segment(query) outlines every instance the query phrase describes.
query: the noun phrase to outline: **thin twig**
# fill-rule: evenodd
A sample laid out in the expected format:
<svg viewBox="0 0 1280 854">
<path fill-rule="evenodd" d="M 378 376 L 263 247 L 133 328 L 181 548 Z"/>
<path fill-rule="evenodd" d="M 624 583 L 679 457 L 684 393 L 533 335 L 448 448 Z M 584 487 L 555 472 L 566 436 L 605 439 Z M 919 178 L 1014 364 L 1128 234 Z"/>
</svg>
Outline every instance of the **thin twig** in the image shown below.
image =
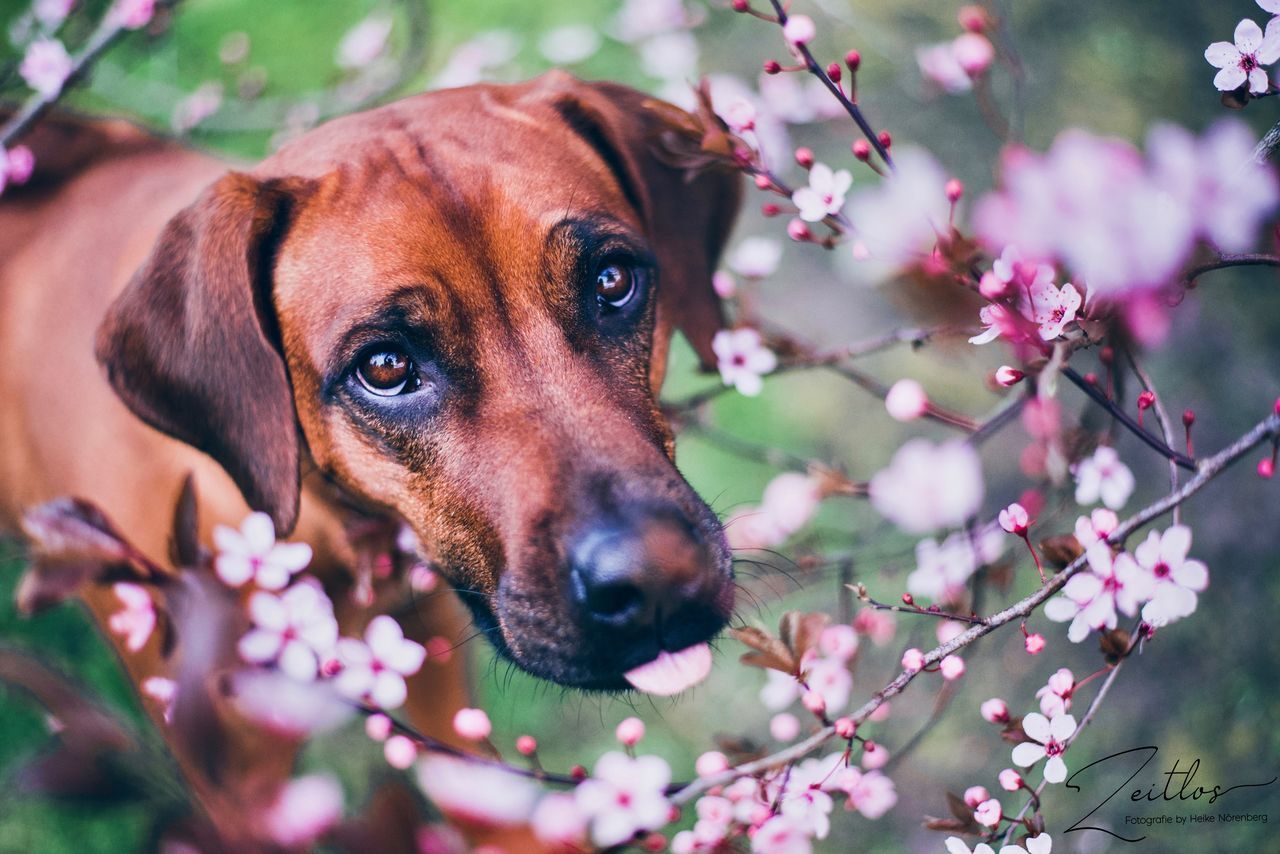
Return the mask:
<svg viewBox="0 0 1280 854">
<path fill-rule="evenodd" d="M 1156 391 L 1152 379 L 1139 362 L 1132 349 L 1126 348 L 1125 353 L 1128 363 L 1145 390 L 1152 394 L 1152 405 L 1166 445 L 1172 448 L 1173 434 L 1171 423 L 1160 396 Z M 1179 483 L 1178 468 L 1174 460 L 1169 460 L 1170 490 L 1175 491 Z M 1174 524 L 1179 524 L 1181 515 L 1180 508 L 1176 507 L 1172 510 Z"/>
<path fill-rule="evenodd" d="M 1202 264 L 1192 268 L 1186 273 L 1185 281 L 1192 285 L 1197 278 L 1206 273 L 1227 268 L 1245 266 L 1261 266 L 1280 267 L 1280 256 L 1263 253 L 1253 253 L 1250 254 L 1223 255 L 1213 261 Z"/>
<path fill-rule="evenodd" d="M 1065 365 L 1060 372 L 1089 397 L 1109 412 L 1117 422 L 1121 424 L 1145 443 L 1178 466 L 1192 471 L 1196 471 L 1196 461 L 1190 457 L 1173 449 L 1144 429 L 1126 412 L 1094 385 L 1085 380 L 1076 370 Z"/>
</svg>

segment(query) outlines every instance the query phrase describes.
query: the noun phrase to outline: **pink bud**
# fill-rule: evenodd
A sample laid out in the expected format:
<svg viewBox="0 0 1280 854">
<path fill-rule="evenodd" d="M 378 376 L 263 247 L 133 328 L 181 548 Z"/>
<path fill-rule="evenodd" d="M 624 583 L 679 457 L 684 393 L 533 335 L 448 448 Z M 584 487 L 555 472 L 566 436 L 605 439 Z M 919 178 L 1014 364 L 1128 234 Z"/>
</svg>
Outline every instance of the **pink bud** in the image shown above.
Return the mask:
<svg viewBox="0 0 1280 854">
<path fill-rule="evenodd" d="M 1023 506 L 1015 502 L 1000 512 L 998 518 L 1000 526 L 1007 532 L 1019 536 L 1024 536 L 1028 530 L 1029 524 L 1028 514 Z"/>
<path fill-rule="evenodd" d="M 856 732 L 856 726 L 851 718 L 847 717 L 841 717 L 834 722 L 835 733 L 840 737 L 845 739 L 849 739 L 853 738 Z"/>
<path fill-rule="evenodd" d="M 628 717 L 619 723 L 615 731 L 615 735 L 619 742 L 628 747 L 632 747 L 644 737 L 646 730 L 644 722 L 636 717 Z"/>
<path fill-rule="evenodd" d="M 528 756 L 534 755 L 537 751 L 538 745 L 536 740 L 533 736 L 525 734 L 518 737 L 516 741 L 516 749 L 521 755 Z"/>
<path fill-rule="evenodd" d="M 447 662 L 452 658 L 454 645 L 449 639 L 443 636 L 433 636 L 427 640 L 425 647 L 430 660 L 443 663 Z"/>
<path fill-rule="evenodd" d="M 959 200 L 963 195 L 964 191 L 964 185 L 960 180 L 953 178 L 948 181 L 945 186 L 945 191 L 947 199 L 953 204 Z"/>
<path fill-rule="evenodd" d="M 832 62 L 826 68 L 826 75 L 834 82 L 839 83 L 842 77 L 842 70 L 840 64 Z"/>
<path fill-rule="evenodd" d="M 860 53 L 856 50 L 851 50 L 846 53 L 844 60 L 846 66 L 850 68 L 851 71 L 856 71 L 860 66 Z"/>
<path fill-rule="evenodd" d="M 1023 784 L 1023 780 L 1018 772 L 1011 768 L 1006 768 L 999 773 L 998 778 L 1001 787 L 1007 791 L 1016 791 L 1021 788 Z"/>
<path fill-rule="evenodd" d="M 881 131 L 878 135 L 878 141 L 883 148 L 887 150 L 892 147 L 892 137 L 889 131 Z"/>
<path fill-rule="evenodd" d="M 991 300 L 996 300 L 1005 297 L 1009 291 L 1009 284 L 1005 281 L 996 276 L 992 271 L 986 271 L 981 277 L 979 283 L 979 291 L 981 295 Z"/>
<path fill-rule="evenodd" d="M 977 77 L 986 71 L 990 66 L 994 58 L 994 49 L 991 43 L 985 36 L 974 33 L 965 33 L 955 39 L 952 46 L 952 52 L 958 64 L 970 77 Z"/>
<path fill-rule="evenodd" d="M 426 565 L 418 564 L 411 569 L 409 576 L 410 587 L 414 592 L 421 593 L 430 592 L 436 588 L 438 583 L 438 575 Z"/>
<path fill-rule="evenodd" d="M 924 667 L 923 654 L 919 648 L 910 648 L 904 652 L 901 662 L 904 669 L 912 673 L 920 671 Z"/>
<path fill-rule="evenodd" d="M 960 8 L 957 15 L 958 21 L 961 27 L 968 32 L 981 33 L 987 28 L 987 12 L 979 5 L 967 5 Z"/>
<path fill-rule="evenodd" d="M 366 718 L 365 725 L 366 734 L 371 739 L 377 741 L 383 741 L 387 739 L 391 733 L 393 725 L 391 719 L 387 716 L 383 714 L 373 714 Z"/>
<path fill-rule="evenodd" d="M 1002 365 L 995 373 L 995 380 L 997 384 L 1003 387 L 1010 387 L 1021 381 L 1026 376 L 1022 371 L 1007 365 Z"/>
<path fill-rule="evenodd" d="M 994 827 L 999 824 L 1002 816 L 1002 808 L 1000 802 L 994 799 L 990 799 L 978 805 L 975 809 L 974 818 L 978 823 L 988 827 Z"/>
<path fill-rule="evenodd" d="M 1186 409 L 1182 416 L 1182 421 L 1185 427 L 1189 428 L 1195 423 L 1196 417 L 1194 410 L 1190 409 Z"/>
<path fill-rule="evenodd" d="M 1264 479 L 1268 479 L 1273 478 L 1275 466 L 1274 460 L 1270 458 L 1264 458 L 1257 464 L 1257 472 L 1260 477 Z"/>
<path fill-rule="evenodd" d="M 804 15 L 791 15 L 784 26 L 783 33 L 787 41 L 794 45 L 803 45 L 812 40 L 816 34 L 816 27 L 812 18 Z"/>
<path fill-rule="evenodd" d="M 944 644 L 949 642 L 963 633 L 966 629 L 964 624 L 955 620 L 943 620 L 938 623 L 936 631 L 936 637 L 939 644 Z"/>
<path fill-rule="evenodd" d="M 797 163 L 803 168 L 808 169 L 812 167 L 815 159 L 812 150 L 806 147 L 800 147 L 795 150 L 794 155 Z"/>
<path fill-rule="evenodd" d="M 1007 704 L 1002 699 L 996 698 L 992 698 L 982 703 L 980 707 L 980 713 L 982 717 L 990 723 L 999 724 L 1007 723 L 1010 719 Z"/>
<path fill-rule="evenodd" d="M 881 704 L 868 715 L 868 720 L 872 722 L 882 722 L 888 719 L 892 710 L 892 704 L 887 700 L 880 703 Z"/>
<path fill-rule="evenodd" d="M 16 185 L 21 185 L 26 183 L 32 175 L 35 165 L 35 156 L 29 147 L 25 145 L 18 145 L 7 151 L 7 162 L 5 170 L 5 176 L 0 176 L 0 186 L 4 183 L 3 178 Z"/>
<path fill-rule="evenodd" d="M 790 220 L 787 229 L 789 237 L 795 241 L 800 242 L 806 242 L 812 239 L 812 234 L 805 222 L 798 218 Z"/>
<path fill-rule="evenodd" d="M 463 708 L 456 713 L 453 720 L 453 726 L 456 733 L 463 738 L 472 741 L 480 741 L 486 739 L 491 734 L 492 726 L 487 714 L 482 709 L 468 708 Z"/>
<path fill-rule="evenodd" d="M 733 297 L 736 292 L 736 283 L 732 275 L 724 271 L 716 271 L 712 277 L 712 282 L 713 288 L 718 297 L 722 299 L 728 299 Z"/>
<path fill-rule="evenodd" d="M 851 145 L 851 150 L 856 159 L 866 162 L 870 158 L 871 148 L 868 142 L 862 139 L 858 139 Z"/>
<path fill-rule="evenodd" d="M 384 757 L 388 764 L 397 769 L 402 770 L 409 768 L 417 757 L 417 746 L 406 736 L 398 734 L 388 738 L 384 745 Z"/>
<path fill-rule="evenodd" d="M 1273 407 L 1273 412 L 1278 415 L 1280 415 L 1280 398 L 1277 399 Z"/>
<path fill-rule="evenodd" d="M 990 795 L 987 789 L 982 786 L 972 786 L 965 790 L 963 797 L 964 802 L 970 807 L 975 809 L 982 803 L 990 799 Z"/>
<path fill-rule="evenodd" d="M 1041 652 L 1045 647 L 1045 640 L 1042 634 L 1034 633 L 1028 635 L 1025 639 L 1025 647 L 1028 654 L 1035 655 Z"/>
<path fill-rule="evenodd" d="M 770 722 L 770 733 L 775 740 L 783 742 L 790 741 L 796 738 L 800 731 L 800 723 L 794 715 L 785 712 L 774 715 Z"/>
<path fill-rule="evenodd" d="M 749 11 L 750 7 L 748 0 L 733 0 L 732 5 L 733 10 L 740 13 Z"/>
<path fill-rule="evenodd" d="M 571 778 L 577 781 L 585 780 L 588 776 L 588 772 L 586 768 L 580 764 L 575 764 L 570 769 L 570 774 Z"/>
<path fill-rule="evenodd" d="M 889 390 L 885 399 L 886 410 L 891 417 L 901 422 L 908 422 L 916 419 L 924 415 L 928 408 L 928 399 L 924 390 L 920 383 L 912 379 L 903 379 L 896 382 Z"/>
<path fill-rule="evenodd" d="M 780 64 L 775 60 L 766 60 L 763 64 L 763 69 L 766 74 L 773 75 L 780 73 L 782 69 Z"/>
<path fill-rule="evenodd" d="M 766 217 L 775 217 L 781 213 L 781 207 L 776 203 L 768 202 L 761 205 L 761 214 Z"/>
<path fill-rule="evenodd" d="M 939 667 L 941 674 L 946 681 L 953 681 L 959 678 L 965 673 L 966 665 L 962 658 L 954 654 L 945 656 L 940 662 Z"/>
<path fill-rule="evenodd" d="M 806 709 L 815 715 L 821 715 L 825 713 L 826 707 L 826 702 L 822 695 L 816 691 L 810 690 L 805 692 L 802 698 L 802 703 Z"/>
<path fill-rule="evenodd" d="M 771 178 L 767 175 L 762 173 L 756 175 L 754 178 L 754 182 L 757 188 L 761 190 L 769 190 L 773 185 Z"/>
<path fill-rule="evenodd" d="M 863 768 L 869 770 L 873 770 L 881 768 L 887 764 L 890 758 L 890 752 L 882 746 L 869 741 L 864 744 L 864 752 L 861 761 Z"/>
<path fill-rule="evenodd" d="M 729 763 L 727 757 L 719 751 L 709 751 L 700 755 L 695 762 L 695 771 L 700 778 L 714 775 L 729 769 Z"/>
</svg>

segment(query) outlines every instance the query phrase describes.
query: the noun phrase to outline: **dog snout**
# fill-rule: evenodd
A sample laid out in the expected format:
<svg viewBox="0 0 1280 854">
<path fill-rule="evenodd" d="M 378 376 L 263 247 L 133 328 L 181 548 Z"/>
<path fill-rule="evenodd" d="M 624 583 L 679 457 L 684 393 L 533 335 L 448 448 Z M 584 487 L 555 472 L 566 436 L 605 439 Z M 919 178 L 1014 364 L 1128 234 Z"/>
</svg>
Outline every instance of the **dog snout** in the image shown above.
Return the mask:
<svg viewBox="0 0 1280 854">
<path fill-rule="evenodd" d="M 608 628 L 646 633 L 658 629 L 664 619 L 678 612 L 687 605 L 698 605 L 708 590 L 716 563 L 690 523 L 675 509 L 662 508 L 629 513 L 626 520 L 602 520 L 582 530 L 569 550 L 571 589 L 574 602 L 588 628 Z"/>
</svg>

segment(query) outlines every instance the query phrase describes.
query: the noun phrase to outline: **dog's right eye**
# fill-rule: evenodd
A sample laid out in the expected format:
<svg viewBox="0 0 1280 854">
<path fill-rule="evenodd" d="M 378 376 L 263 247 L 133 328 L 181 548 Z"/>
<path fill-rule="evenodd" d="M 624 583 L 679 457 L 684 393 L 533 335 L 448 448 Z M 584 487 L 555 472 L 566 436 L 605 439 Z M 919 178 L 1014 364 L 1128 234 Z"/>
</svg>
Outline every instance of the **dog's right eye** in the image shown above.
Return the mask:
<svg viewBox="0 0 1280 854">
<path fill-rule="evenodd" d="M 384 350 L 379 349 L 367 352 L 360 357 L 356 372 L 360 384 L 371 393 L 379 396 L 390 397 L 414 390 L 420 382 L 414 363 L 404 353 L 390 349 Z"/>
</svg>

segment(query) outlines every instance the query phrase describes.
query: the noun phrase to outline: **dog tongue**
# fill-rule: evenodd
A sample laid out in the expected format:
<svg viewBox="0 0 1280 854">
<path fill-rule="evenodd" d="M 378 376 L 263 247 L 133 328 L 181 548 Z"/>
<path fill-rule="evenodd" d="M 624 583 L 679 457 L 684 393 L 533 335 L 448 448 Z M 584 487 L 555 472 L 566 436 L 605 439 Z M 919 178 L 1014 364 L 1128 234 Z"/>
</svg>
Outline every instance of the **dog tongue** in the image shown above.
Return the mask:
<svg viewBox="0 0 1280 854">
<path fill-rule="evenodd" d="M 709 673 L 711 666 L 711 652 L 709 646 L 703 643 L 674 653 L 663 651 L 652 661 L 626 672 L 623 677 L 635 688 L 645 693 L 663 696 L 672 696 L 702 681 Z"/>
</svg>

